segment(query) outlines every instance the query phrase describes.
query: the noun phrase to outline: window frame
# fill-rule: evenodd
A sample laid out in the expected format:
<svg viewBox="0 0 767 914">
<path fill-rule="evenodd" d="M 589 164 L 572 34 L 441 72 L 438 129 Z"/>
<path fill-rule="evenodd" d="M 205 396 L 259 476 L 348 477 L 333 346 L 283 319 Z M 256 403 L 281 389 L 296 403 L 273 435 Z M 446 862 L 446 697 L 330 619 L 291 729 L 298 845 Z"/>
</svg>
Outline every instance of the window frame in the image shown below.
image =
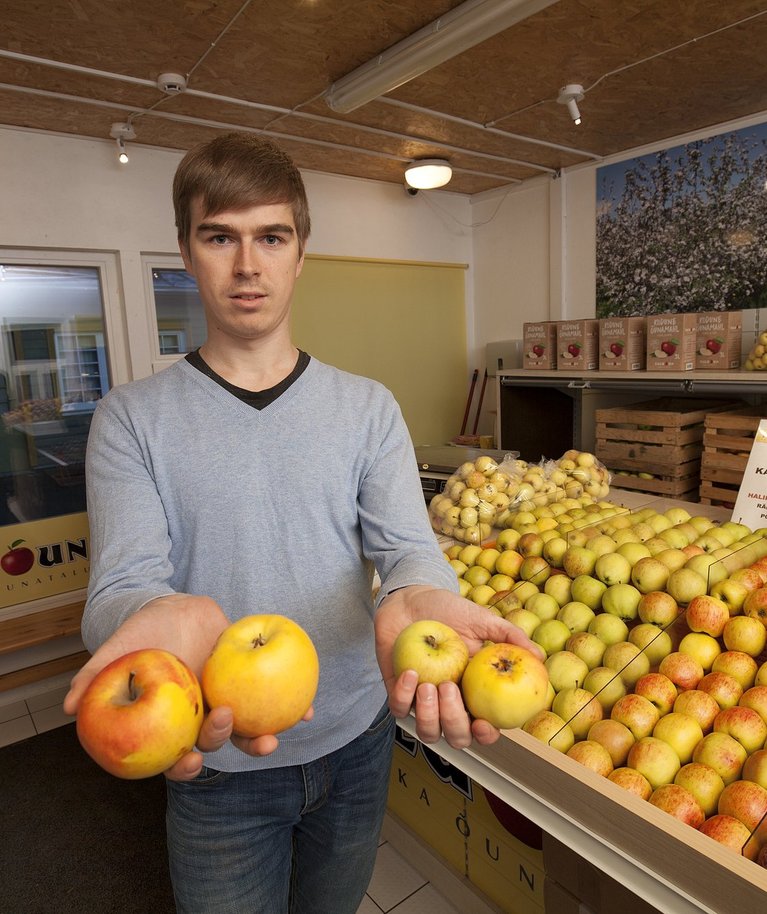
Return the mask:
<svg viewBox="0 0 767 914">
<path fill-rule="evenodd" d="M 155 298 L 154 286 L 152 273 L 153 269 L 186 270 L 180 254 L 157 254 L 141 253 L 141 263 L 147 312 L 150 358 L 152 373 L 155 374 L 186 356 L 188 350 L 180 353 L 163 354 L 160 350 L 159 329 L 157 318 L 157 304 Z"/>
</svg>

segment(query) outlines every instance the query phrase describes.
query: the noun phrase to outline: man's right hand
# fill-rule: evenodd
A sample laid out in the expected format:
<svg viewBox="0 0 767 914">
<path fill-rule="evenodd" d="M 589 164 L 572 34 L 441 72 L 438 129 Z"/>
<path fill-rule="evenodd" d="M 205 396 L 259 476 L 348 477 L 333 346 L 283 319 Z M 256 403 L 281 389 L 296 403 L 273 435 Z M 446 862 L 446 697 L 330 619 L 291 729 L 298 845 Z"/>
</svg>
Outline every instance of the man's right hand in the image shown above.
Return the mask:
<svg viewBox="0 0 767 914">
<path fill-rule="evenodd" d="M 207 597 L 182 594 L 174 594 L 155 599 L 127 619 L 118 629 L 93 655 L 74 677 L 63 705 L 65 713 L 75 715 L 81 698 L 89 684 L 104 667 L 117 658 L 135 650 L 150 648 L 162 649 L 174 654 L 186 663 L 199 679 L 204 664 L 222 631 L 229 625 L 229 621 L 215 601 Z M 210 709 L 204 720 L 196 746 L 203 752 L 212 752 L 224 745 L 232 736 L 232 712 L 228 707 Z M 190 780 L 197 776 L 202 766 L 202 752 L 192 751 L 181 758 L 164 774 L 172 780 Z M 277 738 L 271 735 L 249 740 L 235 737 L 231 741 L 249 755 L 267 755 L 277 747 Z"/>
</svg>

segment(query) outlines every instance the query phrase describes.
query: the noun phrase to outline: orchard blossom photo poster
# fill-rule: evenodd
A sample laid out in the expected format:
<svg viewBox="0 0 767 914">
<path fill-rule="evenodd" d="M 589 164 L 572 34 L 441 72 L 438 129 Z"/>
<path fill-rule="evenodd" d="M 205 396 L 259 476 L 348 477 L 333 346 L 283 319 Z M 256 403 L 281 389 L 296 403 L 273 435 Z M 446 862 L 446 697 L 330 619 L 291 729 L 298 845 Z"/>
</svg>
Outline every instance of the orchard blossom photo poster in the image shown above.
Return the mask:
<svg viewBox="0 0 767 914">
<path fill-rule="evenodd" d="M 638 316 L 672 312 L 722 311 L 767 307 L 767 124 L 758 124 L 597 169 L 596 254 L 596 316 Z"/>
</svg>

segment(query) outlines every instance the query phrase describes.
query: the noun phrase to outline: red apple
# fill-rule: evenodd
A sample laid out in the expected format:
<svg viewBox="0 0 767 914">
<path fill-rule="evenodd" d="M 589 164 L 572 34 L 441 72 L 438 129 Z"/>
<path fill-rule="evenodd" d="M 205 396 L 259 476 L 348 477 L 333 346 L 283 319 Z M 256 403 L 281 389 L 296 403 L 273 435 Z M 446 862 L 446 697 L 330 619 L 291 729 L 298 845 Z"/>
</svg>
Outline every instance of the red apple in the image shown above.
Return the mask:
<svg viewBox="0 0 767 914">
<path fill-rule="evenodd" d="M 722 636 L 725 625 L 730 619 L 729 609 L 723 601 L 709 595 L 700 595 L 692 599 L 687 606 L 685 616 L 688 626 L 692 632 L 701 632 L 716 637 Z"/>
<path fill-rule="evenodd" d="M 756 830 L 762 820 L 767 814 L 767 790 L 754 782 L 746 780 L 736 780 L 725 787 L 719 799 L 718 806 L 718 814 L 730 815 L 742 822 L 752 833 Z"/>
<path fill-rule="evenodd" d="M 713 354 L 717 354 L 721 350 L 722 342 L 724 341 L 715 338 L 711 338 L 706 341 L 706 348 Z"/>
<path fill-rule="evenodd" d="M 753 618 L 757 618 L 767 629 L 767 587 L 762 587 L 749 593 L 744 602 L 743 607 L 744 614 Z"/>
<path fill-rule="evenodd" d="M 658 710 L 661 716 L 670 713 L 678 694 L 676 686 L 667 676 L 658 672 L 650 672 L 641 677 L 634 686 L 634 693 L 643 696 L 652 702 Z"/>
<path fill-rule="evenodd" d="M 697 685 L 697 689 L 711 695 L 717 702 L 721 709 L 736 706 L 743 693 L 743 688 L 735 678 L 727 673 L 711 672 L 703 676 Z"/>
<path fill-rule="evenodd" d="M 752 781 L 767 789 L 767 748 L 763 748 L 755 752 L 746 759 L 742 771 L 742 779 Z"/>
<path fill-rule="evenodd" d="M 616 768 L 608 777 L 608 779 L 619 786 L 642 799 L 648 800 L 652 793 L 652 787 L 647 779 L 639 772 L 631 768 L 625 767 Z"/>
<path fill-rule="evenodd" d="M 648 800 L 651 804 L 673 816 L 679 820 L 697 829 L 705 821 L 705 815 L 700 805 L 694 795 L 684 787 L 674 783 L 667 783 L 656 788 Z"/>
<path fill-rule="evenodd" d="M 142 649 L 125 654 L 104 667 L 91 682 L 82 697 L 77 712 L 76 731 L 83 748 L 100 766 L 113 775 L 128 779 L 151 777 L 168 769 L 184 755 L 193 749 L 203 721 L 203 696 L 196 676 L 180 659 L 168 652 L 157 649 Z"/>
<path fill-rule="evenodd" d="M 601 776 L 606 777 L 613 771 L 613 763 L 609 752 L 601 743 L 587 739 L 576 742 L 567 752 L 567 756 Z"/>
<path fill-rule="evenodd" d="M 767 738 L 767 724 L 756 711 L 751 708 L 738 705 L 721 710 L 715 719 L 713 725 L 713 731 L 726 733 L 736 739 L 744 748 L 749 755 L 763 747 Z"/>
<path fill-rule="evenodd" d="M 676 352 L 677 345 L 677 341 L 673 340 L 669 340 L 662 343 L 660 348 L 666 355 L 671 356 Z"/>
<path fill-rule="evenodd" d="M 690 689 L 696 689 L 704 674 L 703 668 L 699 662 L 689 655 L 676 651 L 666 656 L 660 663 L 658 671 L 668 677 L 680 691 Z"/>
<path fill-rule="evenodd" d="M 594 723 L 590 728 L 587 734 L 587 740 L 599 742 L 610 754 L 614 768 L 625 765 L 629 751 L 635 740 L 630 730 L 623 724 L 613 719 L 605 718 Z"/>
<path fill-rule="evenodd" d="M 0 566 L 8 575 L 17 576 L 24 574 L 30 570 L 33 566 L 35 557 L 31 549 L 20 545 L 25 541 L 22 539 L 17 539 L 8 546 L 9 551 L 0 558 Z"/>
<path fill-rule="evenodd" d="M 616 356 L 620 356 L 623 352 L 623 347 L 622 343 L 618 342 L 613 342 L 609 347 L 611 352 Z"/>
<path fill-rule="evenodd" d="M 681 610 L 672 596 L 663 591 L 650 591 L 642 595 L 638 605 L 638 615 L 642 622 L 651 623 L 663 628 L 675 621 Z"/>
<path fill-rule="evenodd" d="M 750 840 L 751 835 L 747 827 L 737 819 L 725 814 L 717 814 L 705 820 L 703 824 L 699 827 L 698 831 L 714 839 L 721 845 L 738 854 L 744 855 L 751 860 L 755 860 L 758 853 L 758 847 L 756 842 Z"/>
<path fill-rule="evenodd" d="M 687 714 L 697 720 L 704 734 L 712 729 L 714 720 L 721 710 L 715 699 L 705 692 L 695 689 L 691 689 L 680 692 L 674 703 L 673 711 Z"/>
<path fill-rule="evenodd" d="M 660 716 L 657 708 L 647 699 L 634 693 L 630 693 L 617 700 L 610 713 L 611 718 L 623 724 L 629 729 L 636 740 L 650 736 Z"/>
<path fill-rule="evenodd" d="M 753 709 L 761 716 L 763 721 L 767 724 L 767 686 L 764 685 L 753 686 L 744 692 L 738 703 L 741 706 Z"/>
</svg>

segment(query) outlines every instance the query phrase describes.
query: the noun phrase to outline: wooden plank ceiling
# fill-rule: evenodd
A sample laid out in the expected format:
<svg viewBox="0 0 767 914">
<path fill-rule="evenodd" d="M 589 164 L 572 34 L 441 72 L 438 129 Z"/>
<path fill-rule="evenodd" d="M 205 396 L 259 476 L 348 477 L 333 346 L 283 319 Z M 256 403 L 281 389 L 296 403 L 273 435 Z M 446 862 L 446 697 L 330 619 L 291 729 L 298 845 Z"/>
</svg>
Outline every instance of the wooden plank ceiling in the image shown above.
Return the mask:
<svg viewBox="0 0 767 914">
<path fill-rule="evenodd" d="M 767 0 L 560 0 L 346 116 L 333 112 L 322 96 L 333 82 L 460 4 L 459 0 L 130 0 L 3 0 L 0 21 L 0 124 L 108 139 L 112 122 L 130 122 L 136 132 L 136 155 L 142 145 L 184 150 L 224 129 L 248 129 L 270 133 L 303 168 L 402 184 L 405 164 L 412 158 L 443 157 L 451 160 L 455 175 L 446 190 L 471 195 L 746 116 L 767 112 Z M 582 124 L 577 126 L 556 99 L 560 85 L 583 84 Z M 172 97 L 156 87 L 157 76 L 170 71 L 188 77 L 188 91 Z"/>
</svg>

